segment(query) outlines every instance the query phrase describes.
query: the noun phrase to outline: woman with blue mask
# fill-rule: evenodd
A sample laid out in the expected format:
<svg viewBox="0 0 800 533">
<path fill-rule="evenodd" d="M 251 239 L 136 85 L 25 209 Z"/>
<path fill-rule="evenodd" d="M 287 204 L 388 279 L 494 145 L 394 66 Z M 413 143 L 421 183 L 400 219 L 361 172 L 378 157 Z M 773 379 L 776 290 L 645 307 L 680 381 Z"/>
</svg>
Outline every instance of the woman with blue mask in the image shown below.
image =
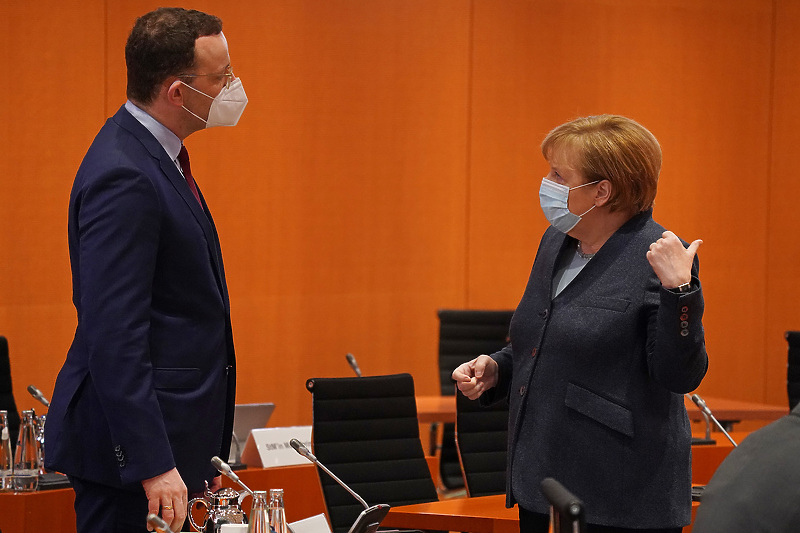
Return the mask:
<svg viewBox="0 0 800 533">
<path fill-rule="evenodd" d="M 521 532 L 548 532 L 548 503 L 539 489 L 542 479 L 552 476 L 584 502 L 589 533 L 628 532 L 679 532 L 691 519 L 691 430 L 682 395 L 698 387 L 708 367 L 702 320 L 704 306 L 696 254 L 700 240 L 687 244 L 653 220 L 653 207 L 661 164 L 661 149 L 653 134 L 636 122 L 621 116 L 603 115 L 576 119 L 552 130 L 542 142 L 542 152 L 551 169 L 540 185 L 540 206 L 551 225 L 542 237 L 529 281 L 511 322 L 509 346 L 496 353 L 481 356 L 457 368 L 452 375 L 463 395 L 488 404 L 507 397 L 510 406 L 507 484 L 507 505 L 519 504 Z"/>
</svg>

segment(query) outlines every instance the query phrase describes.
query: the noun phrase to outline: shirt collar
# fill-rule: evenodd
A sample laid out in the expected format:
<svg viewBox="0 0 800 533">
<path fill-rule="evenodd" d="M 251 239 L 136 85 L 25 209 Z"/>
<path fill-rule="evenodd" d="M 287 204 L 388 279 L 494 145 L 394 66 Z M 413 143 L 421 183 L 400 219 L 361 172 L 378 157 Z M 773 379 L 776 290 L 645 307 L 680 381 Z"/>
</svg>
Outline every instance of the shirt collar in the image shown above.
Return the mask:
<svg viewBox="0 0 800 533">
<path fill-rule="evenodd" d="M 138 107 L 129 100 L 125 104 L 126 110 L 144 126 L 156 139 L 162 146 L 170 158 L 175 162 L 182 146 L 181 140 L 170 130 L 165 126 L 159 122 L 144 110 Z"/>
</svg>

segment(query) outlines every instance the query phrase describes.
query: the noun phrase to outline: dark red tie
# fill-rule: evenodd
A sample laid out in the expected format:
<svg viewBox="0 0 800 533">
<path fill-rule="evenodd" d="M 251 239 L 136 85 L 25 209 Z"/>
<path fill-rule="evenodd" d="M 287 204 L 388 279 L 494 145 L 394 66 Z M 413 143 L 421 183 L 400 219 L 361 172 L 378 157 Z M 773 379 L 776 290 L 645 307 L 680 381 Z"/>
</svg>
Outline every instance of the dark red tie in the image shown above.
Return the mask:
<svg viewBox="0 0 800 533">
<path fill-rule="evenodd" d="M 185 178 L 191 190 L 198 202 L 202 205 L 197 187 L 191 172 L 188 152 L 183 144 L 178 155 L 178 160 L 181 166 Z"/>
</svg>

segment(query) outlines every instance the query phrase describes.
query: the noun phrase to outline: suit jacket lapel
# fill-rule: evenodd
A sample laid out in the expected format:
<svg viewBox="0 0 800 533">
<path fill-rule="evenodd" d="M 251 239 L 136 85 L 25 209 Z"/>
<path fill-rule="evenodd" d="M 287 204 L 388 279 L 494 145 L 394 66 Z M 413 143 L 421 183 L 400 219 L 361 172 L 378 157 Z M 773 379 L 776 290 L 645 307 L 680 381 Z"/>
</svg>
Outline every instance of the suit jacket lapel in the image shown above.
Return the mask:
<svg viewBox="0 0 800 533">
<path fill-rule="evenodd" d="M 584 267 L 575 278 L 556 298 L 571 298 L 586 291 L 599 277 L 598 273 L 606 271 L 623 255 L 624 251 L 638 231 L 650 218 L 653 210 L 649 210 L 633 217 L 615 232 L 603 245 L 597 253 Z M 554 276 L 558 258 L 569 241 L 574 240 L 566 236 L 554 259 L 551 272 Z"/>
<path fill-rule="evenodd" d="M 201 192 L 202 205 L 197 202 L 185 179 L 157 139 L 137 120 L 123 107 L 114 116 L 116 122 L 138 139 L 153 157 L 158 160 L 161 170 L 166 178 L 190 209 L 194 217 L 200 225 L 204 233 L 220 291 L 224 297 L 226 306 L 228 305 L 227 291 L 224 280 L 224 272 L 222 266 L 220 249 L 217 234 Z"/>
</svg>

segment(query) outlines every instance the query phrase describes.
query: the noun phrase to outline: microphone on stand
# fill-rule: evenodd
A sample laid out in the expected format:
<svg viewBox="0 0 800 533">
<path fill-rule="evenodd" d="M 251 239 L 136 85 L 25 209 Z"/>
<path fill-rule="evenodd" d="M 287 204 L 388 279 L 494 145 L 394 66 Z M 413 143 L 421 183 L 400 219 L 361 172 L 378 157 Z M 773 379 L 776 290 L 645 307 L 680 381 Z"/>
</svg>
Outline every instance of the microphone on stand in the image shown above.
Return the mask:
<svg viewBox="0 0 800 533">
<path fill-rule="evenodd" d="M 349 365 L 353 370 L 358 377 L 362 377 L 362 373 L 356 361 L 355 357 L 351 353 L 347 353 L 346 358 Z M 303 454 L 300 451 L 299 453 Z"/>
<path fill-rule="evenodd" d="M 715 418 L 710 409 L 706 404 L 704 400 L 697 394 L 692 394 L 690 398 L 705 415 L 707 415 L 721 431 L 734 447 L 738 446 L 736 442 L 732 438 L 719 421 Z"/>
<path fill-rule="evenodd" d="M 238 484 L 248 493 L 252 496 L 253 492 L 248 486 L 244 484 L 239 477 L 231 468 L 227 463 L 223 461 L 217 456 L 213 456 L 211 460 L 212 465 L 222 474 Z"/>
<path fill-rule="evenodd" d="M 45 398 L 43 394 L 38 388 L 33 385 L 28 385 L 27 390 L 31 395 L 35 399 L 42 403 L 45 407 L 49 408 L 50 402 Z"/>
<path fill-rule="evenodd" d="M 696 437 L 692 437 L 691 444 L 694 445 L 715 445 L 716 441 L 711 437 L 711 432 L 710 421 L 709 417 L 705 412 L 701 410 L 701 414 L 702 414 L 705 420 L 706 425 L 705 434 L 705 438 Z M 691 400 L 691 397 L 688 393 L 684 395 Z"/>
<path fill-rule="evenodd" d="M 317 459 L 298 439 L 294 438 L 290 440 L 290 444 L 293 449 L 319 467 L 343 488 L 353 496 L 364 508 L 351 527 L 348 533 L 375 533 L 381 522 L 388 512 L 391 507 L 387 504 L 377 504 L 370 507 L 363 498 L 354 491 L 334 474 Z"/>
<path fill-rule="evenodd" d="M 154 514 L 150 513 L 147 517 L 147 523 L 152 526 L 153 526 L 155 530 L 161 530 L 165 533 L 174 533 L 164 520 L 160 517 Z"/>
</svg>

